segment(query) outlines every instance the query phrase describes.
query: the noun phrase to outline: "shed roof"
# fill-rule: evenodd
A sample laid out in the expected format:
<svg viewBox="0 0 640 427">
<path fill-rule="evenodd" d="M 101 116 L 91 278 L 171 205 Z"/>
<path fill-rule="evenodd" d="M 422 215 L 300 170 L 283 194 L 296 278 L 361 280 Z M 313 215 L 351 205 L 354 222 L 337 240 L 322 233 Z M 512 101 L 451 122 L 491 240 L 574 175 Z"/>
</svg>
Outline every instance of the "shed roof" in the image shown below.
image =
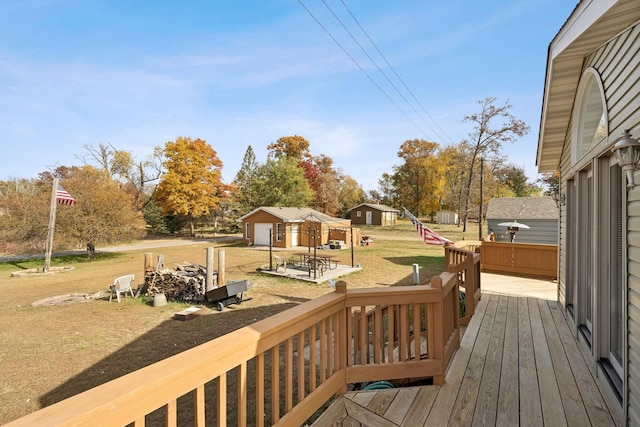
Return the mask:
<svg viewBox="0 0 640 427">
<path fill-rule="evenodd" d="M 384 212 L 400 212 L 399 210 L 388 206 L 383 204 L 363 203 L 362 203 L 350 209 L 350 211 L 364 206 Z"/>
<path fill-rule="evenodd" d="M 537 219 L 543 219 L 558 220 L 558 209 L 556 204 L 552 197 L 547 196 L 541 197 L 500 198 L 494 198 L 490 199 L 487 210 L 486 219 L 493 219 L 516 220 Z"/>
<path fill-rule="evenodd" d="M 266 212 L 288 223 L 303 222 L 307 220 L 312 221 L 326 223 L 334 223 L 338 222 L 345 223 L 350 223 L 349 219 L 336 218 L 318 211 L 311 208 L 297 207 L 259 207 L 238 219 L 239 222 L 251 216 L 255 213 L 261 211 Z"/>
</svg>

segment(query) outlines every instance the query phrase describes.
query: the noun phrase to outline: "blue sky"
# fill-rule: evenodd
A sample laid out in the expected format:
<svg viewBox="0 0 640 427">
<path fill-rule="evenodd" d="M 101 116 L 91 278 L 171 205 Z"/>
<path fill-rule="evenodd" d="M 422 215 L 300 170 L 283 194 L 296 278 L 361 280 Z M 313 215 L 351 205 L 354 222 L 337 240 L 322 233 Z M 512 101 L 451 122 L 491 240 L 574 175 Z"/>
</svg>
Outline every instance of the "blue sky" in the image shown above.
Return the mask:
<svg viewBox="0 0 640 427">
<path fill-rule="evenodd" d="M 396 153 L 404 140 L 421 138 L 447 145 L 465 139 L 472 130 L 461 118 L 478 110 L 477 101 L 489 96 L 512 102 L 514 115 L 528 123 L 532 132 L 504 150 L 510 162 L 525 169 L 530 179 L 536 179 L 535 157 L 548 45 L 575 7 L 577 0 L 506 0 L 468 1 L 295 0 L 233 1 L 213 0 L 24 0 L 1 2 L 0 11 L 0 179 L 33 178 L 52 165 L 82 165 L 77 157 L 86 155 L 83 145 L 111 144 L 118 149 L 129 150 L 140 160 L 151 154 L 154 148 L 180 136 L 205 139 L 217 152 L 223 163 L 223 179 L 229 183 L 236 175 L 247 147 L 251 144 L 260 163 L 266 160 L 266 146 L 283 136 L 300 135 L 309 140 L 312 154 L 331 156 L 342 171 L 356 179 L 367 190 L 375 189 L 380 176 L 400 163 Z M 391 81 L 392 85 L 360 49 L 360 43 Z M 384 55 L 383 59 L 361 30 L 353 16 Z M 354 41 L 333 14 L 347 27 L 358 43 Z"/>
</svg>

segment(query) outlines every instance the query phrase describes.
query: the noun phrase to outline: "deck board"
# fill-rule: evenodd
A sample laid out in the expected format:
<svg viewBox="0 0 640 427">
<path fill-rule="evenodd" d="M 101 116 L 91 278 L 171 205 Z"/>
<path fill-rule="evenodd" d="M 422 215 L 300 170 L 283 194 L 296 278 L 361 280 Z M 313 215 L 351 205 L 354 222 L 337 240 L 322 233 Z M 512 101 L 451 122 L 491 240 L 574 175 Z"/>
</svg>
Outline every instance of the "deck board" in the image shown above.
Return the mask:
<svg viewBox="0 0 640 427">
<path fill-rule="evenodd" d="M 541 408 L 545 425 L 551 425 L 561 427 L 566 426 L 566 419 L 560 396 L 557 377 L 554 371 L 544 327 L 539 307 L 536 299 L 528 298 L 529 311 L 530 315 L 532 336 L 533 340 L 537 375 L 539 387 L 541 391 L 540 396 Z M 552 329 L 556 325 L 549 325 Z"/>
<path fill-rule="evenodd" d="M 484 366 L 494 322 L 497 306 L 497 298 L 489 298 L 487 302 L 487 306 L 481 326 L 477 336 L 471 356 L 467 365 L 460 389 L 455 403 L 450 421 L 453 425 L 460 426 L 467 426 L 471 425 L 477 400 L 480 384 L 483 374 Z"/>
<path fill-rule="evenodd" d="M 593 377 L 588 367 L 584 358 L 577 345 L 567 345 L 575 342 L 566 320 L 556 304 L 552 312 L 568 357 L 569 363 L 588 414 L 591 424 L 595 426 L 606 425 L 615 425 L 610 413 L 599 391 L 598 387 L 594 385 Z"/>
<path fill-rule="evenodd" d="M 448 423 L 455 403 L 459 388 L 461 383 L 479 331 L 487 303 L 476 305 L 476 311 L 474 315 L 475 320 L 469 324 L 462 338 L 460 346 L 447 372 L 445 379 L 445 384 L 441 386 L 436 398 L 435 405 L 439 409 L 428 414 L 426 426 L 443 426 Z"/>
<path fill-rule="evenodd" d="M 396 424 L 401 425 L 409 410 L 412 406 L 420 388 L 415 387 L 407 387 L 405 388 L 401 388 L 388 408 L 384 415 L 386 419 Z"/>
<path fill-rule="evenodd" d="M 473 426 L 492 426 L 496 425 L 497 408 L 505 334 L 506 322 L 508 307 L 508 297 L 494 295 L 489 296 L 497 301 L 497 306 L 492 329 L 483 373 L 481 381 L 472 422 Z"/>
<path fill-rule="evenodd" d="M 518 365 L 520 385 L 519 389 L 520 405 L 520 425 L 535 427 L 543 425 L 542 410 L 540 400 L 540 392 L 537 375 L 531 327 L 531 322 L 527 298 L 518 298 L 518 323 L 519 341 L 518 346 L 519 361 Z"/>
<path fill-rule="evenodd" d="M 519 394 L 518 357 L 518 302 L 516 297 L 507 297 L 507 316 L 505 326 L 505 337 L 504 342 L 497 410 L 496 421 L 496 426 L 511 426 L 518 425 L 519 421 Z"/>
<path fill-rule="evenodd" d="M 538 304 L 540 308 L 540 313 L 544 323 L 550 325 L 545 331 L 557 381 L 568 427 L 577 427 L 589 425 L 589 420 L 584 403 L 583 403 L 568 361 L 563 344 L 556 327 L 551 327 L 551 325 L 555 326 L 550 307 L 546 301 L 538 300 Z"/>
<path fill-rule="evenodd" d="M 387 426 L 543 426 L 611 426 L 616 424 L 556 300 L 539 298 L 541 294 L 529 295 L 502 294 L 486 292 L 487 287 L 483 282 L 484 294 L 462 338 L 460 346 L 447 372 L 444 385 L 437 385 L 370 391 L 351 392 L 340 398 L 317 420 L 314 426 L 382 425 Z M 544 283 L 540 283 L 536 292 L 543 291 Z"/>
</svg>

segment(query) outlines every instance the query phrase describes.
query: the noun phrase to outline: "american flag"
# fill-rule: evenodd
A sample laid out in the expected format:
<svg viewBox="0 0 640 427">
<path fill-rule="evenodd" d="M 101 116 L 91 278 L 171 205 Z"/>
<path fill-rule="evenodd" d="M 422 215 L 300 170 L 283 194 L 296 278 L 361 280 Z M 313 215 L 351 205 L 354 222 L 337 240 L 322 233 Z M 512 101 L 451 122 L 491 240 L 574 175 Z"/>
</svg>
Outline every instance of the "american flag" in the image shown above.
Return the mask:
<svg viewBox="0 0 640 427">
<path fill-rule="evenodd" d="M 76 201 L 67 191 L 62 188 L 63 187 L 59 185 L 57 186 L 56 195 L 56 200 L 58 204 L 69 205 L 75 205 Z"/>
<path fill-rule="evenodd" d="M 415 226 L 417 231 L 421 236 L 423 240 L 426 244 L 435 245 L 444 245 L 448 243 L 453 243 L 452 241 L 439 235 L 432 230 L 426 226 L 413 215 L 405 208 L 403 208 L 405 213 L 410 219 Z"/>
</svg>

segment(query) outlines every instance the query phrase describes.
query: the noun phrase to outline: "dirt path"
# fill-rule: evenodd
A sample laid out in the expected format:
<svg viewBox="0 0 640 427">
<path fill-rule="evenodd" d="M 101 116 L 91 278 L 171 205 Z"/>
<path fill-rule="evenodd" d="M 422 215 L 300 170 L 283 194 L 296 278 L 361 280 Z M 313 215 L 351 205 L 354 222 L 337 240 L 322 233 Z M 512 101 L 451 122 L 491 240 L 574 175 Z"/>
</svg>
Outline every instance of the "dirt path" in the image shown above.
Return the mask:
<svg viewBox="0 0 640 427">
<path fill-rule="evenodd" d="M 227 242 L 240 239 L 240 235 L 225 235 L 211 238 L 191 239 L 146 239 L 127 244 L 105 247 L 97 248 L 96 252 L 119 252 L 135 250 L 180 246 L 204 243 L 212 243 Z M 44 259 L 45 253 L 39 253 L 35 254 L 28 254 L 6 255 L 0 256 L 0 262 L 9 262 L 22 261 L 36 259 Z M 53 257 L 69 255 L 79 255 L 86 254 L 86 250 L 73 250 L 69 251 L 59 251 L 53 253 Z"/>
</svg>

